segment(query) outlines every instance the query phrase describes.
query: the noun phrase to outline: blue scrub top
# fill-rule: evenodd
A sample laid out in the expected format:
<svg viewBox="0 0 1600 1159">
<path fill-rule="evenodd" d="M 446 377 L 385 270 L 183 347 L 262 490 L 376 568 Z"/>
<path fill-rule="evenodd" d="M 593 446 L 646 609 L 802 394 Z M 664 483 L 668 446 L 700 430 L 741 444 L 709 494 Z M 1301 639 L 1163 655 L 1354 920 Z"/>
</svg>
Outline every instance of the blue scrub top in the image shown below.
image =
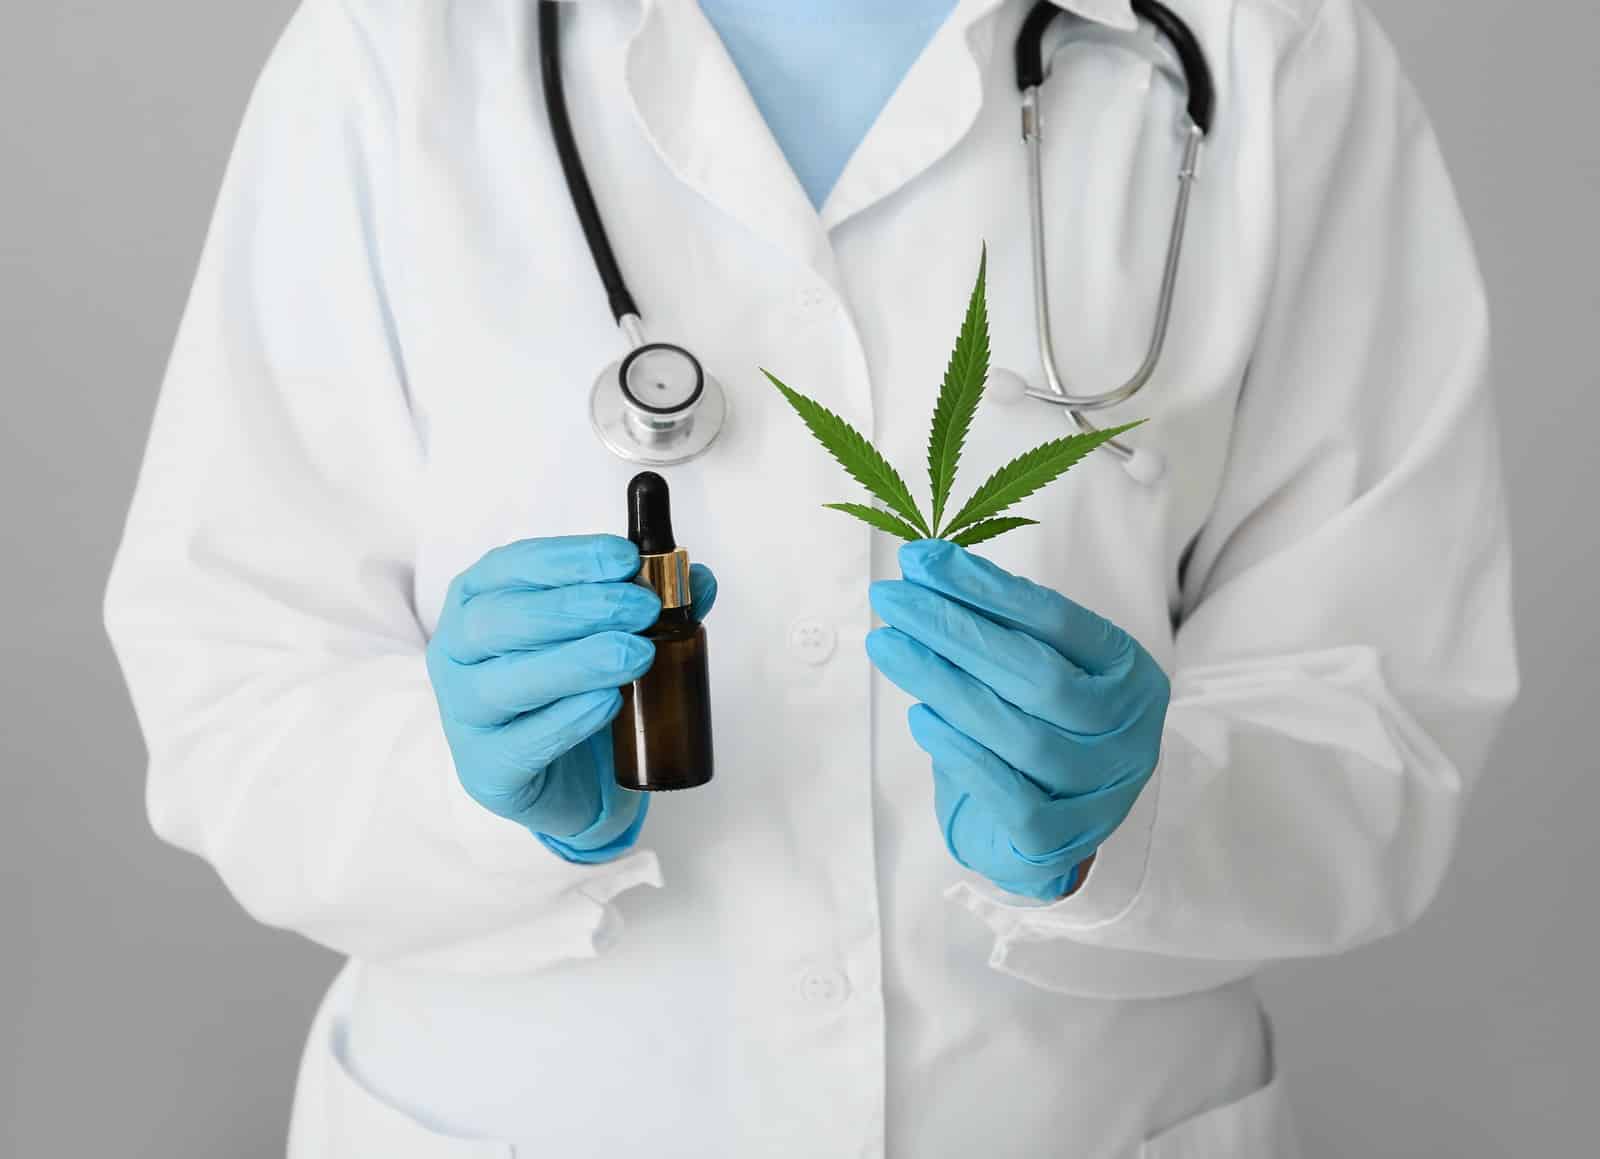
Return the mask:
<svg viewBox="0 0 1600 1159">
<path fill-rule="evenodd" d="M 702 9 L 719 34 L 761 112 L 814 206 L 821 208 L 851 156 L 907 72 L 956 5 L 951 0 L 700 0 Z"/>
</svg>

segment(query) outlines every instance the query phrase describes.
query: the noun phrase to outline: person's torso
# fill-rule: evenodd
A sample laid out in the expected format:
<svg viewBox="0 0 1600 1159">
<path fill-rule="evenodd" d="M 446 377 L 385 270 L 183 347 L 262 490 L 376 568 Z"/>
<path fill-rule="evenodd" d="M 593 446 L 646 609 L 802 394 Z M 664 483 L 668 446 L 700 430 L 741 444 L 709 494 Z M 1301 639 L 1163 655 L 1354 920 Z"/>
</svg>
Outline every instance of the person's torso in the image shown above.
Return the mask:
<svg viewBox="0 0 1600 1159">
<path fill-rule="evenodd" d="M 532 1154 L 833 1155 L 890 1155 L 1115 1155 L 1157 1128 L 1263 1083 L 1268 1049 L 1248 984 L 1158 1000 L 1108 1000 L 1052 991 L 991 968 L 992 931 L 943 892 L 965 876 L 941 845 L 926 758 L 906 735 L 906 697 L 874 676 L 864 653 L 868 582 L 894 573 L 893 544 L 820 504 L 863 497 L 759 375 L 763 366 L 856 424 L 919 486 L 930 413 L 984 244 L 996 388 L 978 412 L 955 489 L 961 497 L 1009 457 L 1070 429 L 1059 411 L 1019 396 L 1013 375 L 1038 385 L 1025 174 L 1009 51 L 1026 6 L 965 1 L 924 52 L 844 171 L 821 222 L 769 137 L 714 33 L 690 4 L 594 0 L 569 17 L 567 84 L 580 145 L 613 243 L 652 337 L 686 344 L 729 389 L 730 422 L 706 457 L 669 470 L 679 542 L 718 572 L 722 595 L 709 623 L 717 776 L 706 789 L 656 798 L 641 842 L 660 856 L 664 885 L 617 898 L 626 928 L 601 956 L 494 983 L 441 974 L 363 971 L 348 1021 L 349 1064 L 383 1095 L 453 1129 L 523 1140 Z M 450 579 L 490 547 L 521 537 L 624 529 L 623 486 L 636 468 L 607 454 L 588 427 L 588 390 L 602 367 L 625 352 L 578 230 L 538 103 L 529 3 L 502 0 L 413 21 L 415 88 L 398 91 L 397 210 L 384 257 L 398 338 L 429 464 L 416 560 L 416 606 L 431 627 Z M 1214 55 L 1220 114 L 1201 169 L 1166 350 L 1150 386 L 1097 421 L 1150 420 L 1132 437 L 1163 455 L 1165 474 L 1140 483 L 1102 452 L 1020 508 L 1042 522 L 982 548 L 998 564 L 1060 590 L 1129 629 L 1159 661 L 1170 660 L 1184 549 L 1201 527 L 1226 465 L 1229 425 L 1271 276 L 1271 6 L 1190 0 L 1175 4 Z M 1061 372 L 1083 390 L 1106 390 L 1133 372 L 1148 342 L 1177 179 L 1181 96 L 1140 59 L 1100 48 L 1063 56 L 1043 98 L 1051 305 Z M 1232 21 L 1261 22 L 1262 60 L 1223 53 L 1242 39 Z"/>
</svg>

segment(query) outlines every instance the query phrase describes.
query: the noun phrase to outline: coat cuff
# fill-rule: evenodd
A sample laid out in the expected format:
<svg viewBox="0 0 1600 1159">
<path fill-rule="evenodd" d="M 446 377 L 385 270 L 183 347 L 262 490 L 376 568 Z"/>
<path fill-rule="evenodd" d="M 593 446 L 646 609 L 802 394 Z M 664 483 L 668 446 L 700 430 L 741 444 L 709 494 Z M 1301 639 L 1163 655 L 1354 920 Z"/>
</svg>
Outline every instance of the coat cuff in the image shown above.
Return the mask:
<svg viewBox="0 0 1600 1159">
<path fill-rule="evenodd" d="M 387 962 L 396 968 L 486 977 L 523 975 L 560 962 L 596 958 L 613 947 L 623 934 L 623 920 L 611 900 L 624 891 L 643 885 L 661 887 L 663 883 L 655 854 L 646 850 L 600 867 L 571 866 L 575 870 L 585 870 L 585 881 L 532 908 L 526 918 L 479 937 L 455 941 Z M 523 829 L 526 842 L 545 863 L 559 866 L 563 864 Z"/>
<path fill-rule="evenodd" d="M 1190 960 L 1096 945 L 1097 936 L 1127 919 L 1143 896 L 1166 761 L 1162 760 L 1121 827 L 1101 846 L 1081 888 L 1057 902 L 1037 903 L 1008 893 L 976 875 L 952 885 L 945 895 L 981 919 L 996 937 L 989 960 L 991 968 L 1046 990 L 1085 998 L 1117 1000 L 1162 998 L 1200 992 L 1249 975 L 1260 966 L 1255 962 Z"/>
<path fill-rule="evenodd" d="M 1249 961 L 1206 961 L 1171 957 L 1097 945 L 1097 936 L 1127 919 L 1143 896 L 1163 773 L 1159 765 L 1122 826 L 1101 846 L 1085 882 L 1075 893 L 1052 903 L 1032 903 L 976 877 L 954 884 L 945 895 L 980 918 L 996 936 L 988 963 L 994 969 L 1045 990 L 1084 998 L 1114 1000 L 1158 999 L 1204 991 L 1252 974 L 1261 964 Z"/>
<path fill-rule="evenodd" d="M 624 891 L 641 886 L 661 888 L 664 883 L 657 855 L 649 849 L 627 849 L 638 837 L 638 824 L 601 849 L 565 857 L 519 823 L 495 815 L 478 804 L 461 787 L 446 749 L 436 763 L 448 780 L 449 814 L 453 836 L 482 875 L 485 891 L 526 893 L 531 901 L 525 919 L 489 936 L 407 957 L 405 965 L 475 974 L 518 974 L 558 961 L 596 957 L 614 944 L 622 931 L 622 920 L 610 902 Z"/>
</svg>

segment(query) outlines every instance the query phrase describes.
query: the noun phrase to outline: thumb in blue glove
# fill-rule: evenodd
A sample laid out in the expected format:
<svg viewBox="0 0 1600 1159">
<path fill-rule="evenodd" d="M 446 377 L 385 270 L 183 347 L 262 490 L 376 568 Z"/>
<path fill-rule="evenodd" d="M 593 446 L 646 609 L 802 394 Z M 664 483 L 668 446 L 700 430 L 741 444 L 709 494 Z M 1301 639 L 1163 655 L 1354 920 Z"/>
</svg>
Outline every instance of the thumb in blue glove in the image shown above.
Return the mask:
<svg viewBox="0 0 1600 1159">
<path fill-rule="evenodd" d="M 609 725 L 621 707 L 620 687 L 646 673 L 654 659 L 654 645 L 636 634 L 653 624 L 661 611 L 658 597 L 648 589 L 628 581 L 639 571 L 639 552 L 629 540 L 609 534 L 525 540 L 494 549 L 452 582 L 426 661 L 459 780 L 468 794 L 491 812 L 524 825 L 558 856 L 579 864 L 615 859 L 634 846 L 647 814 L 648 795 L 627 792 L 616 785 Z M 694 615 L 703 618 L 716 598 L 716 581 L 709 570 L 696 564 L 690 573 Z"/>
<path fill-rule="evenodd" d="M 870 592 L 873 608 L 888 626 L 868 635 L 868 654 L 883 675 L 919 701 L 908 713 L 913 739 L 933 760 L 936 808 L 947 846 L 955 860 L 1012 893 L 1040 900 L 1059 899 L 1077 886 L 1078 869 L 1121 823 L 1156 767 L 1170 691 L 1167 676 L 1128 633 L 1058 593 L 1012 574 L 946 541 L 924 540 L 900 548 L 902 580 L 875 582 Z"/>
</svg>

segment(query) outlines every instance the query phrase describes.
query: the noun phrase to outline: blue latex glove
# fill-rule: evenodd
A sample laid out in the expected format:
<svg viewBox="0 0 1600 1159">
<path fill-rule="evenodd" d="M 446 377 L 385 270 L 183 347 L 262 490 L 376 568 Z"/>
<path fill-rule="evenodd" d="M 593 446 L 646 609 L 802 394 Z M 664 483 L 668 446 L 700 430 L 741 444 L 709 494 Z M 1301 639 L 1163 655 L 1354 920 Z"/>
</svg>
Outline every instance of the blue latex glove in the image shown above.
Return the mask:
<svg viewBox="0 0 1600 1159">
<path fill-rule="evenodd" d="M 651 626 L 660 613 L 660 600 L 648 589 L 629 581 L 641 566 L 637 548 L 624 537 L 597 535 L 523 540 L 493 550 L 451 583 L 437 630 L 427 649 L 427 665 L 459 779 L 469 795 L 491 812 L 524 825 L 560 857 L 577 863 L 601 862 L 620 856 L 634 845 L 647 813 L 648 797 L 616 786 L 609 725 L 621 707 L 620 686 L 646 673 L 654 659 L 654 644 L 634 634 Z M 703 618 L 716 598 L 716 582 L 710 570 L 695 564 L 691 572 L 693 612 Z"/>
<path fill-rule="evenodd" d="M 950 852 L 957 861 L 1012 893 L 1042 900 L 1057 899 L 1075 887 L 1076 871 L 1125 818 L 1157 763 L 1169 693 L 1167 676 L 1127 632 L 1051 590 L 1020 578 L 946 541 L 924 540 L 902 546 L 899 556 L 904 580 L 874 583 L 871 604 L 888 626 L 869 634 L 867 652 L 883 675 L 921 702 L 908 712 L 912 736 L 933 759 L 937 813 Z"/>
</svg>

